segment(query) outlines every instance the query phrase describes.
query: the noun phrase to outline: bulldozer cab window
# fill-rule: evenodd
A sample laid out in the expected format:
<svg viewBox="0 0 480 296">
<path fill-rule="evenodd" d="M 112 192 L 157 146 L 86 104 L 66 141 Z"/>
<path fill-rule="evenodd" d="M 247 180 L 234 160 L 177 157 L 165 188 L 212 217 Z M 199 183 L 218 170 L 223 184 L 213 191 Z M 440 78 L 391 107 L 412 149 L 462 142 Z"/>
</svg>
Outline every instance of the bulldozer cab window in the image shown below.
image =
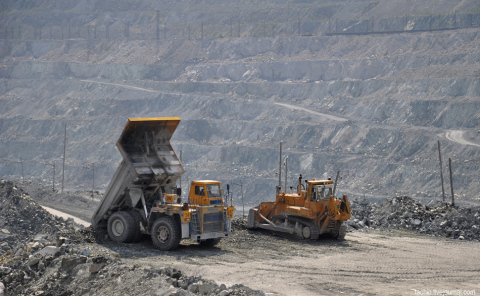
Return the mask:
<svg viewBox="0 0 480 296">
<path fill-rule="evenodd" d="M 206 186 L 207 190 L 207 194 L 209 198 L 216 197 L 220 197 L 222 196 L 220 186 L 217 184 L 207 184 Z"/>
<path fill-rule="evenodd" d="M 332 188 L 321 185 L 318 185 L 314 187 L 312 191 L 312 201 L 315 200 L 328 200 L 332 194 Z"/>
<path fill-rule="evenodd" d="M 204 187 L 202 186 L 195 186 L 195 195 L 205 196 Z"/>
</svg>

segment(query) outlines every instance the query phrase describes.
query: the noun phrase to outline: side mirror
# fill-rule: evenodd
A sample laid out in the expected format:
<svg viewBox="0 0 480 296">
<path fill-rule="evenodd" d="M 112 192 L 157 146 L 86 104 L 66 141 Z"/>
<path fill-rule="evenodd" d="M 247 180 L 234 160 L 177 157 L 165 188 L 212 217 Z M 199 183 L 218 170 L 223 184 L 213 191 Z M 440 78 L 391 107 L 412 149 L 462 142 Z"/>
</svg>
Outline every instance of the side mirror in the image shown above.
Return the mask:
<svg viewBox="0 0 480 296">
<path fill-rule="evenodd" d="M 230 189 L 230 185 L 228 183 L 227 185 L 227 193 L 229 194 Z"/>
<path fill-rule="evenodd" d="M 176 191 L 176 195 L 181 196 L 182 192 L 182 189 L 181 188 L 177 188 Z"/>
</svg>

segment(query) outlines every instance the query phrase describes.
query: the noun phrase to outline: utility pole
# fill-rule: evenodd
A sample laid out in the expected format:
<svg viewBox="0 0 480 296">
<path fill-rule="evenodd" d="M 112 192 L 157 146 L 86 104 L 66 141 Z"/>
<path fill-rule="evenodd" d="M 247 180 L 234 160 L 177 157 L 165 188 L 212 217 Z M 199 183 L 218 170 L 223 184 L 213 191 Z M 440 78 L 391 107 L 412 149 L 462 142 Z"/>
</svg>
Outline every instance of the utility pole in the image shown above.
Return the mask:
<svg viewBox="0 0 480 296">
<path fill-rule="evenodd" d="M 241 191 L 242 197 L 242 201 L 243 213 L 243 217 L 245 217 L 245 206 L 244 201 L 243 188 L 243 184 L 241 179 L 240 181 Z"/>
<path fill-rule="evenodd" d="M 65 170 L 65 165 L 66 147 L 66 139 L 67 135 L 66 132 L 67 124 L 65 123 L 64 141 L 63 161 L 62 176 L 62 183 L 61 192 L 63 193 L 64 188 Z"/>
<path fill-rule="evenodd" d="M 187 191 L 188 189 L 187 193 L 188 203 L 190 203 L 190 193 L 189 195 L 190 191 L 190 178 L 188 175 L 187 180 Z M 228 184 L 227 185 L 228 187 Z"/>
<path fill-rule="evenodd" d="M 94 179 L 95 181 L 95 163 L 93 163 L 92 166 L 92 200 L 94 196 L 94 190 L 95 184 Z"/>
<path fill-rule="evenodd" d="M 158 41 L 160 33 L 159 22 L 159 10 L 156 10 L 156 38 Z"/>
<path fill-rule="evenodd" d="M 182 158 L 183 154 L 183 150 L 180 150 L 180 161 L 181 165 L 183 165 Z M 182 190 L 182 179 L 181 174 L 179 179 L 180 187 Z"/>
<path fill-rule="evenodd" d="M 21 158 L 20 163 L 21 161 L 22 173 L 22 182 L 24 182 L 24 168 L 23 161 Z"/>
<path fill-rule="evenodd" d="M 335 196 L 335 195 L 337 184 L 339 177 L 340 171 L 337 171 L 336 177 L 333 190 L 333 196 Z"/>
<path fill-rule="evenodd" d="M 53 176 L 52 187 L 52 191 L 55 191 L 55 160 L 53 163 Z"/>
<path fill-rule="evenodd" d="M 440 165 L 440 169 L 441 181 L 442 192 L 443 202 L 445 202 L 445 193 L 444 184 L 443 175 L 442 160 L 441 155 L 440 142 L 438 139 L 438 149 Z"/>
<path fill-rule="evenodd" d="M 245 206 L 244 201 L 243 188 L 243 184 L 242 180 L 240 180 L 240 184 L 234 183 L 232 181 L 232 185 L 240 185 L 241 189 L 242 200 L 243 212 L 243 217 L 245 217 Z M 227 190 L 228 194 L 230 192 L 228 183 L 227 185 Z M 233 205 L 233 195 L 232 193 L 231 202 L 232 207 Z"/>
<path fill-rule="evenodd" d="M 282 164 L 282 142 L 280 142 L 280 149 L 279 166 L 279 181 L 278 183 L 277 194 L 280 194 L 281 188 L 281 180 Z"/>
<path fill-rule="evenodd" d="M 287 187 L 288 171 L 288 157 L 286 157 L 285 162 L 285 186 L 284 184 L 285 191 L 287 191 Z"/>
<path fill-rule="evenodd" d="M 454 197 L 453 180 L 452 169 L 452 165 L 451 158 L 449 158 L 449 164 L 450 180 L 451 191 L 452 199 L 452 206 L 456 205 L 455 204 Z"/>
</svg>

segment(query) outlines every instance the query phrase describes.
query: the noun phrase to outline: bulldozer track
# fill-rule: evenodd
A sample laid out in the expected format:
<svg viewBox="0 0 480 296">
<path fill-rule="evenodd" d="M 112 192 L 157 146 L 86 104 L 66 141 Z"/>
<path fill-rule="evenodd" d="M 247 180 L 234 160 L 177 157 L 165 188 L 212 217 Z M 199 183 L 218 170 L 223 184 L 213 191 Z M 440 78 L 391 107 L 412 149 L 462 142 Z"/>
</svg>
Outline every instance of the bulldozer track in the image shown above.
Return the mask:
<svg viewBox="0 0 480 296">
<path fill-rule="evenodd" d="M 273 216 L 271 220 L 275 223 L 275 221 L 280 219 L 283 220 L 287 219 L 290 221 L 297 222 L 303 225 L 303 227 L 309 227 L 310 231 L 310 237 L 308 238 L 301 237 L 295 234 L 282 233 L 278 233 L 282 236 L 289 238 L 294 238 L 302 240 L 314 241 L 318 239 L 320 234 L 320 230 L 316 224 L 312 221 L 311 220 L 300 217 L 290 215 L 286 215 L 282 214 L 281 215 L 277 215 Z"/>
</svg>

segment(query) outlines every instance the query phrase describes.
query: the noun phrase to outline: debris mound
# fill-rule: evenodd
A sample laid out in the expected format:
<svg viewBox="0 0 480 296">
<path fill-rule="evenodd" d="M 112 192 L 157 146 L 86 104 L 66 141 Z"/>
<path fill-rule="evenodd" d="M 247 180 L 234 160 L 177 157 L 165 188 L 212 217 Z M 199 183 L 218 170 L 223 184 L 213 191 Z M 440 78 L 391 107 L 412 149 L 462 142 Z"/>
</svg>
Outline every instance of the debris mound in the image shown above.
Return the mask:
<svg viewBox="0 0 480 296">
<path fill-rule="evenodd" d="M 27 193 L 10 181 L 0 180 L 0 242 L 0 256 L 8 251 L 12 250 L 16 245 L 30 240 L 37 235 L 40 234 L 53 238 L 57 232 L 66 230 L 71 231 L 75 231 L 73 219 L 64 220 L 63 218 L 55 217 L 42 208 L 38 203 L 31 199 Z"/>
<path fill-rule="evenodd" d="M 427 227 L 421 231 L 428 234 L 438 235 L 453 238 L 472 240 L 480 240 L 480 206 L 462 209 L 447 214 L 440 219 L 435 220 Z"/>
<path fill-rule="evenodd" d="M 399 196 L 387 200 L 380 204 L 373 203 L 365 199 L 360 200 L 356 199 L 351 203 L 352 219 L 346 222 L 349 228 L 359 230 L 370 228 L 405 229 L 436 236 L 441 236 L 459 239 L 480 240 L 480 207 L 475 207 L 464 209 L 444 203 L 438 203 L 433 206 L 427 206 L 407 196 Z"/>
<path fill-rule="evenodd" d="M 99 233 L 90 227 L 77 229 L 72 219 L 57 218 L 46 211 L 13 182 L 0 179 L 0 295 L 147 295 L 200 295 L 229 296 L 266 295 L 242 285 L 227 286 L 223 284 L 219 285 L 212 281 L 184 274 L 181 270 L 169 267 L 154 266 L 126 263 L 118 253 L 97 243 L 104 242 L 105 233 Z"/>
</svg>

